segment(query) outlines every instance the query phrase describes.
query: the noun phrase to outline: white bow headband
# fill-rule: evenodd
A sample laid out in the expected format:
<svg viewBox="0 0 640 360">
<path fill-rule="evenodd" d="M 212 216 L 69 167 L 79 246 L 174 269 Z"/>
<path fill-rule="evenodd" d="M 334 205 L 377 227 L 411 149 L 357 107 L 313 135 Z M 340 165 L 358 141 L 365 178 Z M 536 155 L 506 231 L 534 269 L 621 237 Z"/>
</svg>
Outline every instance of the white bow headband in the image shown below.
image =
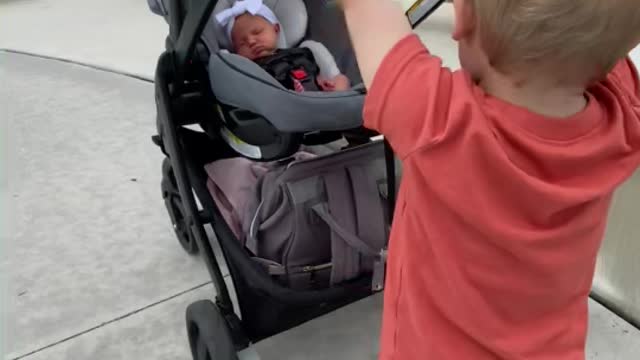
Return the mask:
<svg viewBox="0 0 640 360">
<path fill-rule="evenodd" d="M 264 5 L 262 0 L 243 0 L 234 2 L 233 6 L 220 12 L 216 15 L 216 19 L 221 26 L 225 28 L 226 34 L 230 45 L 232 42 L 231 34 L 236 18 L 245 13 L 261 16 L 274 25 L 279 24 L 279 22 L 276 16 L 271 9 Z"/>
</svg>

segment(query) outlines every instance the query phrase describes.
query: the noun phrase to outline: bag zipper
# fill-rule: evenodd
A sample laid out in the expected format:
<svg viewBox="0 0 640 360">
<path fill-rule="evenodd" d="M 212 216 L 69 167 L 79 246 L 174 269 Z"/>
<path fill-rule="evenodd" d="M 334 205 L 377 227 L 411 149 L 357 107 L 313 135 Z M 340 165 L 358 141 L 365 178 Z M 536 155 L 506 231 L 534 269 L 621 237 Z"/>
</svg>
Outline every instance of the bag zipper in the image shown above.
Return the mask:
<svg viewBox="0 0 640 360">
<path fill-rule="evenodd" d="M 310 265 L 302 267 L 302 271 L 303 273 L 314 272 L 324 270 L 332 267 L 332 263 L 325 263 L 327 264 L 314 265 Z"/>
</svg>

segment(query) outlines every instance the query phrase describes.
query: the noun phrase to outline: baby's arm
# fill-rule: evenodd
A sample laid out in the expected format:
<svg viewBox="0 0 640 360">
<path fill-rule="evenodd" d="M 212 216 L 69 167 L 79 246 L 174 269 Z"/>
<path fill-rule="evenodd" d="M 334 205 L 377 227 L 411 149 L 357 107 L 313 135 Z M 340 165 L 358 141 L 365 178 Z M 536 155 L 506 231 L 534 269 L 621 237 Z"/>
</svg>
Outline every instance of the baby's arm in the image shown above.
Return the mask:
<svg viewBox="0 0 640 360">
<path fill-rule="evenodd" d="M 320 86 L 323 91 L 345 91 L 349 90 L 351 86 L 350 81 L 346 76 L 341 73 L 337 65 L 333 56 L 324 45 L 316 41 L 310 40 L 306 40 L 300 44 L 300 47 L 305 47 L 311 50 L 318 65 L 320 72 L 317 80 Z"/>
<path fill-rule="evenodd" d="M 324 79 L 332 79 L 337 76 L 341 73 L 337 65 L 333 56 L 325 46 L 319 42 L 311 40 L 304 40 L 300 45 L 300 47 L 308 48 L 312 53 L 317 64 L 320 70 L 320 77 Z"/>
<path fill-rule="evenodd" d="M 323 91 L 346 91 L 351 89 L 350 81 L 344 74 L 339 74 L 334 77 L 329 79 L 325 79 L 320 76 L 319 75 L 318 82 L 320 86 Z"/>
</svg>

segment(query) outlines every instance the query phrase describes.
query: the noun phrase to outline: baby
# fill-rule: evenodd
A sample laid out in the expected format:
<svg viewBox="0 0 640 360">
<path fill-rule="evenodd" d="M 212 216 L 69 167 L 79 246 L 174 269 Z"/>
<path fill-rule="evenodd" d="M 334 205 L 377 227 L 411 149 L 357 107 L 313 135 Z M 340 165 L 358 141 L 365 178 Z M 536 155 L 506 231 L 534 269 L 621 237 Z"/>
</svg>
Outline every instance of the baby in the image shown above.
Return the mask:
<svg viewBox="0 0 640 360">
<path fill-rule="evenodd" d="M 225 27 L 232 51 L 239 55 L 254 61 L 274 54 L 283 44 L 281 26 L 274 13 L 259 0 L 247 0 L 236 2 L 233 7 L 218 14 L 217 19 L 220 24 Z M 320 74 L 317 79 L 318 86 L 324 91 L 345 91 L 350 89 L 350 81 L 345 75 L 341 74 L 327 49 L 319 43 L 305 41 L 300 46 L 307 47 L 311 50 L 320 69 Z"/>
</svg>

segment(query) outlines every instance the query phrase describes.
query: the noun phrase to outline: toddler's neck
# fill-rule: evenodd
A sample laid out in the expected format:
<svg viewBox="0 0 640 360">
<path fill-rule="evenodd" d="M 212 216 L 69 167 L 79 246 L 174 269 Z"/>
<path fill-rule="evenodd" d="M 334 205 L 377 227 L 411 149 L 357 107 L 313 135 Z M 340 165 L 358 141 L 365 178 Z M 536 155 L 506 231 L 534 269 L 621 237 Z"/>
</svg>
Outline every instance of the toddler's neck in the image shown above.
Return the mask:
<svg viewBox="0 0 640 360">
<path fill-rule="evenodd" d="M 532 112 L 549 117 L 561 119 L 566 118 L 582 111 L 587 106 L 587 100 L 585 96 L 586 87 L 580 86 L 564 86 L 555 80 L 542 77 L 530 78 L 523 81 L 518 81 L 495 71 L 491 69 L 479 82 L 479 86 L 483 88 L 485 92 L 495 97 L 513 104 L 527 109 Z"/>
</svg>

